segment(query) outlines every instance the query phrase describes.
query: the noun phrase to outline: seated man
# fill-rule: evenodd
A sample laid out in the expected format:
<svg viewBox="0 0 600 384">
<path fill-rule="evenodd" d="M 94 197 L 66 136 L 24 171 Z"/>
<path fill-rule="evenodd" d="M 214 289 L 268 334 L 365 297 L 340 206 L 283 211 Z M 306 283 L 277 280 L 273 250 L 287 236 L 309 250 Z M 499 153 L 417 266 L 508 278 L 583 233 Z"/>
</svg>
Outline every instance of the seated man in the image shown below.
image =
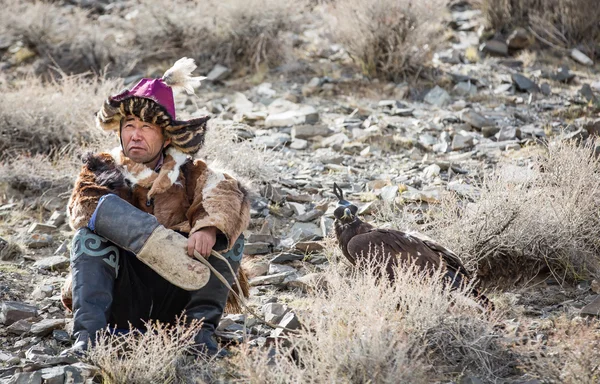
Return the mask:
<svg viewBox="0 0 600 384">
<path fill-rule="evenodd" d="M 189 319 L 203 319 L 202 329 L 195 339 L 197 348 L 210 356 L 220 352 L 213 335 L 227 302 L 228 290 L 204 265 L 192 258 L 195 251 L 204 257 L 232 284 L 234 279 L 226 263 L 210 256 L 211 250 L 216 249 L 224 255 L 235 271 L 239 268 L 243 249 L 243 231 L 249 223 L 249 204 L 245 189 L 231 176 L 208 168 L 204 161 L 190 159 L 203 146 L 207 117 L 178 122 L 175 117 L 173 88 L 191 89 L 197 79 L 189 76 L 196 67 L 192 59 L 182 58 L 160 79 L 143 79 L 131 89 L 108 98 L 97 115 L 97 123 L 101 128 L 118 132 L 121 146 L 111 152 L 88 156 L 77 180 L 68 205 L 70 224 L 76 231 L 71 252 L 73 331 L 78 340 L 66 353 L 80 353 L 95 342 L 97 332 L 109 326 L 116 328 L 143 327 L 143 321 L 156 320 L 171 323 L 182 314 Z"/>
</svg>

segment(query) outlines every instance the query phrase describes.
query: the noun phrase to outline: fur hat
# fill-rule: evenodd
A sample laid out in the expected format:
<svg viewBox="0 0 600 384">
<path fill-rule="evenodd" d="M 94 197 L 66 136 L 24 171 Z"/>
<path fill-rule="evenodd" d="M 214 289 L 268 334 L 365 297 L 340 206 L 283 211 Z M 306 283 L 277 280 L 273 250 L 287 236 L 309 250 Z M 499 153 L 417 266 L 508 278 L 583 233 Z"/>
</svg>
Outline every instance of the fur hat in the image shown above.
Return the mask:
<svg viewBox="0 0 600 384">
<path fill-rule="evenodd" d="M 197 68 L 193 59 L 184 57 L 180 59 L 159 79 L 152 79 L 144 78 L 129 90 L 125 90 L 118 94 L 109 97 L 104 103 L 101 109 L 96 115 L 97 124 L 101 129 L 119 132 L 122 119 L 128 115 L 133 115 L 145 122 L 154 124 L 162 128 L 166 137 L 171 139 L 171 145 L 181 151 L 188 154 L 195 154 L 203 145 L 208 117 L 197 118 L 186 121 L 176 120 L 173 90 L 183 89 L 189 94 L 194 94 L 194 87 L 199 86 L 204 77 L 191 77 L 191 72 Z"/>
</svg>

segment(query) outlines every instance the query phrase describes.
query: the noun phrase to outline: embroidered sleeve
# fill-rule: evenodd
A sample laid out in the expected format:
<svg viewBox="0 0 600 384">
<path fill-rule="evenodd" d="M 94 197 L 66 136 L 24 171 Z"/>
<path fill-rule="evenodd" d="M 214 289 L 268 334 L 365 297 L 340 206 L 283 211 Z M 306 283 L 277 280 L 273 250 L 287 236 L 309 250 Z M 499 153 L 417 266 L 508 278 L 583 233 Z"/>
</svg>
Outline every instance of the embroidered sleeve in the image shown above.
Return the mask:
<svg viewBox="0 0 600 384">
<path fill-rule="evenodd" d="M 193 194 L 193 201 L 187 213 L 191 229 L 190 234 L 206 227 L 215 226 L 227 239 L 227 251 L 233 246 L 236 240 L 247 226 L 250 218 L 247 193 L 241 184 L 229 175 L 210 169 L 201 161 L 194 162 L 196 182 Z"/>
</svg>

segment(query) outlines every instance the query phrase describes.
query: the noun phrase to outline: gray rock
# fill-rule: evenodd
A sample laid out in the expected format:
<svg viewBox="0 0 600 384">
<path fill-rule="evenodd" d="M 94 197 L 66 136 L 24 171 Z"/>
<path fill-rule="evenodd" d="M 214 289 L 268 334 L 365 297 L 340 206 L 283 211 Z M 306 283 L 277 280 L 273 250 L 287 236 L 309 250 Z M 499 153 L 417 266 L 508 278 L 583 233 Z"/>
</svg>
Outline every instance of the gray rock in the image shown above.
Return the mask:
<svg viewBox="0 0 600 384">
<path fill-rule="evenodd" d="M 451 96 L 442 87 L 436 86 L 425 95 L 424 101 L 429 104 L 434 105 L 441 108 L 449 104 L 452 100 Z"/>
<path fill-rule="evenodd" d="M 466 149 L 470 148 L 474 146 L 474 139 L 472 135 L 467 132 L 463 131 L 459 131 L 454 135 L 451 147 L 453 151 Z"/>
<path fill-rule="evenodd" d="M 549 96 L 553 93 L 552 92 L 550 85 L 547 83 L 542 83 L 540 87 L 540 91 L 543 95 L 548 96 Z"/>
<path fill-rule="evenodd" d="M 270 243 L 262 242 L 257 242 L 253 243 L 246 243 L 244 247 L 244 254 L 250 255 L 267 254 L 272 252 L 272 246 Z"/>
<path fill-rule="evenodd" d="M 500 130 L 502 128 L 495 126 L 486 126 L 488 127 L 483 127 L 481 130 L 483 137 L 488 138 L 495 136 Z"/>
<path fill-rule="evenodd" d="M 438 143 L 438 139 L 432 135 L 428 133 L 421 133 L 418 138 L 418 142 L 423 148 L 427 149 L 431 149 L 434 145 Z"/>
<path fill-rule="evenodd" d="M 323 234 L 319 226 L 312 223 L 304 223 L 296 222 L 292 227 L 290 231 L 290 236 L 295 242 L 304 241 L 319 240 L 323 238 Z"/>
<path fill-rule="evenodd" d="M 54 271 L 58 271 L 65 270 L 69 265 L 69 259 L 63 256 L 52 256 L 36 261 L 33 265 L 34 269 L 35 268 Z"/>
<path fill-rule="evenodd" d="M 57 366 L 53 367 L 45 368 L 41 370 L 42 378 L 44 384 L 63 384 L 65 375 L 65 366 Z"/>
<path fill-rule="evenodd" d="M 294 272 L 285 272 L 279 274 L 255 277 L 249 280 L 249 284 L 252 286 L 265 285 L 279 285 L 283 283 L 286 278 Z"/>
<path fill-rule="evenodd" d="M 532 93 L 540 91 L 539 90 L 539 88 L 537 84 L 525 76 L 520 74 L 515 73 L 511 75 L 513 82 L 520 91 Z"/>
<path fill-rule="evenodd" d="M 325 147 L 330 147 L 334 149 L 339 151 L 345 143 L 349 142 L 350 140 L 346 134 L 342 132 L 340 132 L 326 138 L 321 141 L 321 145 Z"/>
<path fill-rule="evenodd" d="M 325 248 L 322 243 L 315 241 L 306 241 L 304 242 L 299 242 L 294 245 L 294 249 L 302 252 L 306 254 L 308 254 L 321 251 Z"/>
<path fill-rule="evenodd" d="M 28 247 L 33 249 L 42 248 L 46 247 L 52 244 L 53 240 L 52 236 L 48 234 L 33 233 L 25 237 L 24 241 L 24 245 Z"/>
<path fill-rule="evenodd" d="M 554 80 L 567 83 L 574 79 L 576 76 L 575 74 L 571 73 L 568 67 L 569 66 L 564 66 L 560 67 L 556 74 L 552 76 Z"/>
<path fill-rule="evenodd" d="M 284 146 L 291 141 L 290 135 L 286 133 L 277 132 L 269 135 L 258 136 L 253 139 L 253 143 L 258 146 L 262 147 L 273 148 L 283 147 Z"/>
<path fill-rule="evenodd" d="M 290 145 L 288 146 L 292 149 L 299 150 L 303 150 L 308 148 L 308 141 L 303 139 L 292 139 L 292 141 Z"/>
<path fill-rule="evenodd" d="M 66 215 L 64 212 L 58 211 L 54 211 L 53 213 L 46 223 L 47 224 L 58 228 L 66 222 Z"/>
<path fill-rule="evenodd" d="M 33 372 L 26 372 L 16 373 L 13 377 L 8 383 L 13 384 L 42 384 L 42 375 L 41 371 L 35 371 Z"/>
<path fill-rule="evenodd" d="M 293 272 L 297 272 L 297 270 L 293 267 L 286 265 L 278 264 L 274 263 L 270 263 L 269 266 L 268 274 L 271 275 L 284 273 Z"/>
<path fill-rule="evenodd" d="M 476 94 L 477 92 L 477 87 L 473 84 L 470 82 L 460 82 L 454 86 L 453 91 L 456 95 L 464 97 L 468 96 L 472 96 Z"/>
<path fill-rule="evenodd" d="M 231 70 L 223 65 L 217 64 L 212 69 L 208 74 L 206 77 L 208 81 L 209 80 L 214 82 L 217 81 L 222 81 L 226 79 L 231 74 Z"/>
<path fill-rule="evenodd" d="M 320 222 L 320 228 L 323 235 L 323 236 L 327 237 L 328 236 L 332 233 L 333 229 L 333 219 L 332 219 L 328 217 L 322 216 Z"/>
<path fill-rule="evenodd" d="M 268 243 L 272 245 L 275 245 L 279 243 L 278 239 L 271 235 L 252 233 L 251 233 L 247 239 L 248 244 L 249 243 L 254 243 L 259 242 Z"/>
<path fill-rule="evenodd" d="M 20 335 L 30 331 L 32 324 L 26 320 L 22 319 L 15 322 L 6 328 L 9 333 Z"/>
<path fill-rule="evenodd" d="M 306 97 L 310 96 L 314 94 L 319 91 L 323 83 L 322 79 L 318 77 L 313 77 L 309 82 L 302 87 L 302 95 Z"/>
<path fill-rule="evenodd" d="M 307 212 L 306 211 L 304 204 L 292 202 L 290 202 L 288 203 L 293 210 L 295 215 L 302 215 Z"/>
<path fill-rule="evenodd" d="M 304 124 L 313 124 L 317 123 L 319 119 L 319 115 L 316 109 L 311 106 L 303 106 L 298 109 L 275 114 L 271 114 L 265 119 L 265 127 L 283 127 Z"/>
<path fill-rule="evenodd" d="M 320 273 L 310 273 L 288 282 L 287 286 L 291 288 L 298 288 L 305 292 L 314 289 L 319 289 L 323 288 L 327 285 L 325 276 Z"/>
<path fill-rule="evenodd" d="M 591 59 L 586 55 L 582 52 L 577 49 L 573 49 L 570 54 L 573 59 L 581 64 L 588 66 L 592 66 L 594 63 L 592 59 Z"/>
<path fill-rule="evenodd" d="M 334 132 L 324 125 L 319 125 L 298 125 L 293 127 L 291 131 L 291 135 L 293 140 L 298 139 L 302 139 L 307 140 L 318 136 L 325 137 L 329 136 Z"/>
<path fill-rule="evenodd" d="M 508 46 L 505 42 L 497 40 L 490 40 L 483 43 L 480 47 L 480 51 L 490 54 L 500 56 L 508 56 Z"/>
<path fill-rule="evenodd" d="M 600 317 L 600 295 L 599 295 L 590 303 L 581 309 L 580 314 L 582 316 L 591 316 Z"/>
<path fill-rule="evenodd" d="M 477 112 L 471 109 L 465 109 L 461 114 L 461 120 L 475 128 L 481 129 L 488 126 L 494 126 L 495 124 L 494 120 L 489 119 Z"/>
<path fill-rule="evenodd" d="M 497 140 L 500 141 L 512 140 L 516 139 L 517 135 L 517 128 L 515 127 L 510 126 L 506 126 L 501 128 L 499 132 L 497 134 Z"/>
<path fill-rule="evenodd" d="M 383 201 L 392 202 L 396 197 L 398 193 L 398 186 L 396 185 L 391 185 L 387 186 L 384 186 L 381 190 L 381 197 Z"/>
<path fill-rule="evenodd" d="M 284 315 L 289 311 L 288 307 L 282 304 L 278 303 L 268 303 L 263 306 L 261 311 L 266 321 L 277 324 L 282 320 Z"/>
<path fill-rule="evenodd" d="M 583 128 L 592 136 L 600 136 L 600 119 L 595 119 L 595 120 L 584 123 Z"/>
<path fill-rule="evenodd" d="M 300 328 L 300 323 L 296 316 L 293 312 L 288 312 L 282 318 L 278 325 L 287 329 L 277 328 L 272 331 L 271 336 L 274 337 L 279 337 L 288 333 L 288 330 L 292 330 Z"/>
<path fill-rule="evenodd" d="M 28 228 L 28 233 L 39 233 L 50 234 L 56 231 L 57 227 L 53 225 L 38 223 L 34 223 Z"/>
<path fill-rule="evenodd" d="M 0 322 L 6 326 L 8 326 L 20 320 L 21 320 L 33 317 L 37 317 L 38 312 L 36 307 L 31 305 L 19 302 L 11 301 L 2 302 L 0 309 Z"/>
<path fill-rule="evenodd" d="M 39 336 L 45 336 L 49 334 L 54 330 L 64 327 L 65 323 L 65 319 L 45 319 L 41 321 L 36 323 L 31 326 L 30 332 L 34 335 Z"/>
<path fill-rule="evenodd" d="M 313 209 L 303 214 L 296 217 L 296 220 L 300 222 L 310 222 L 315 220 L 322 216 L 325 213 L 322 211 L 317 209 Z"/>
<path fill-rule="evenodd" d="M 66 343 L 70 341 L 71 339 L 69 333 L 64 330 L 58 329 L 56 329 L 52 331 L 52 335 L 53 339 L 57 341 L 62 343 Z"/>
<path fill-rule="evenodd" d="M 587 102 L 595 101 L 597 99 L 596 98 L 589 84 L 584 84 L 578 92 Z"/>
<path fill-rule="evenodd" d="M 33 292 L 32 293 L 32 297 L 36 300 L 41 300 L 45 298 L 50 297 L 54 294 L 54 289 L 52 285 L 44 284 L 35 288 Z"/>
</svg>

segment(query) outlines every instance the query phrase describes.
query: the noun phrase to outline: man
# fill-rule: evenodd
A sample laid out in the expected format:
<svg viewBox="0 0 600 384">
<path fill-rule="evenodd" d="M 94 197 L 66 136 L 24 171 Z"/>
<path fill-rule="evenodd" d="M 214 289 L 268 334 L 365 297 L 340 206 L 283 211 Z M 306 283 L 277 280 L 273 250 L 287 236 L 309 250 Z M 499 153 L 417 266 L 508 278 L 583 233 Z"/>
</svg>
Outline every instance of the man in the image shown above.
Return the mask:
<svg viewBox="0 0 600 384">
<path fill-rule="evenodd" d="M 204 257 L 232 284 L 233 276 L 225 263 L 210 256 L 211 250 L 216 249 L 224 255 L 235 271 L 239 268 L 243 247 L 243 231 L 249 223 L 249 203 L 244 188 L 229 175 L 209 169 L 203 161 L 190 159 L 203 146 L 207 117 L 183 121 L 176 120 L 173 89 L 182 88 L 191 92 L 200 79 L 189 76 L 196 67 L 192 59 L 182 58 L 160 79 L 143 79 L 131 89 L 109 97 L 97 115 L 98 127 L 119 133 L 121 147 L 111 152 L 88 156 L 76 182 L 67 208 L 71 227 L 76 230 L 71 253 L 72 286 L 67 295 L 72 293 L 73 331 L 77 338 L 73 346 L 65 352 L 79 354 L 95 341 L 96 334 L 108 326 L 118 329 L 132 327 L 143 328 L 143 321 L 156 320 L 171 323 L 182 314 L 189 319 L 203 319 L 202 329 L 195 338 L 196 348 L 211 356 L 221 352 L 214 338 L 214 331 L 221 317 L 227 300 L 228 290 L 206 267 L 193 258 L 195 251 Z"/>
</svg>

